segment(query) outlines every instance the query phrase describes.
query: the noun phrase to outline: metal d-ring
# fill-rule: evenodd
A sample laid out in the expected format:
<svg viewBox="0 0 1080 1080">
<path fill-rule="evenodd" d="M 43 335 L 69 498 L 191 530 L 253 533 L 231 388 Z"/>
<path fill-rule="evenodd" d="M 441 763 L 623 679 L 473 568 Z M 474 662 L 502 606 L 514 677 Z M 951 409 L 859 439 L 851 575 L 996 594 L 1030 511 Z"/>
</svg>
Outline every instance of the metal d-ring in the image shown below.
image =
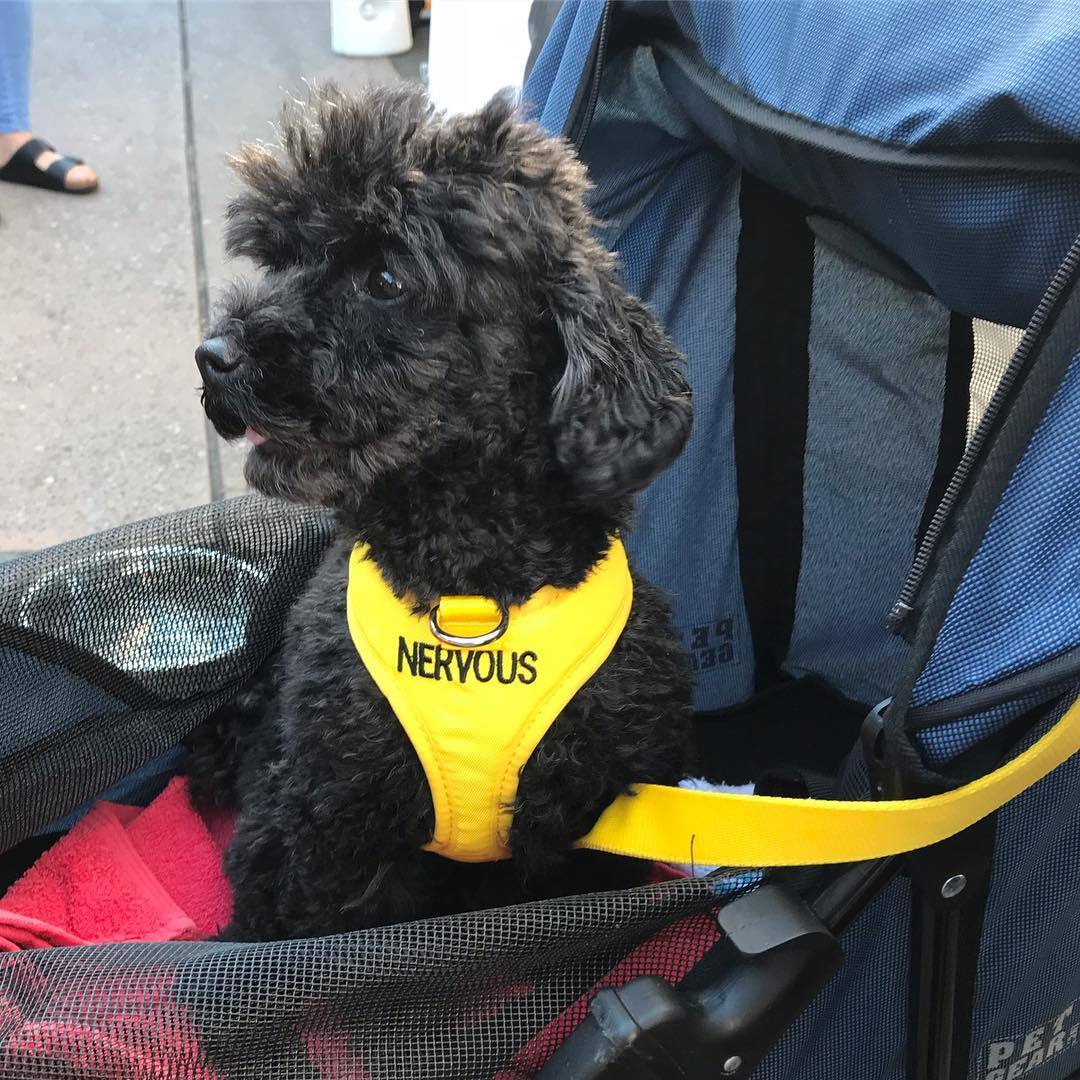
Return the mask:
<svg viewBox="0 0 1080 1080">
<path fill-rule="evenodd" d="M 429 611 L 429 624 L 431 632 L 438 640 L 445 644 L 461 648 L 475 648 L 485 646 L 499 639 L 508 630 L 509 616 L 507 609 L 500 606 L 501 617 L 499 623 L 493 630 L 474 636 L 460 636 L 449 633 L 441 628 L 438 622 L 439 603 Z"/>
</svg>

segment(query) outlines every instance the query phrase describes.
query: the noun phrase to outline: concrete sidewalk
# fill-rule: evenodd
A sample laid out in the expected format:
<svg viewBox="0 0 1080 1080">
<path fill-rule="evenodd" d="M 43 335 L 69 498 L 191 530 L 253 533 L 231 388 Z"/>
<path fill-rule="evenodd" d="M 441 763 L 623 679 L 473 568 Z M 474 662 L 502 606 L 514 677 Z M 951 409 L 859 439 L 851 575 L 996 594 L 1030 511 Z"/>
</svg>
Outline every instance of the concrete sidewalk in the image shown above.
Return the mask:
<svg viewBox="0 0 1080 1080">
<path fill-rule="evenodd" d="M 0 184 L 0 552 L 17 552 L 242 491 L 241 452 L 221 442 L 203 421 L 192 354 L 216 286 L 230 274 L 221 246 L 223 207 L 234 186 L 224 156 L 244 138 L 271 138 L 270 124 L 286 94 L 303 91 L 303 81 L 334 79 L 346 86 L 417 78 L 426 52 L 425 30 L 408 56 L 373 62 L 336 57 L 330 52 L 329 2 L 234 2 L 230 0 L 130 0 L 124 3 L 80 1 L 35 3 L 32 106 L 34 128 L 62 150 L 85 156 L 102 177 L 102 191 L 83 199 Z"/>
</svg>

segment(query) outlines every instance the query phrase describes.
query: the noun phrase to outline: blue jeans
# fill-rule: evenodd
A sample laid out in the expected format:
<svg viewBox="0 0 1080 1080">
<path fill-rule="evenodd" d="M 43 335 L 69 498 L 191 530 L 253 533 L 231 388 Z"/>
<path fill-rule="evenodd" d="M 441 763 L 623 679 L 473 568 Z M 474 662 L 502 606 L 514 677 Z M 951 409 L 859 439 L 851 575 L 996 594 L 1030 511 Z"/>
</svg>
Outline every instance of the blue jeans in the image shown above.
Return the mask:
<svg viewBox="0 0 1080 1080">
<path fill-rule="evenodd" d="M 30 23 L 29 0 L 0 0 L 0 132 L 30 130 L 28 94 L 29 90 Z"/>
</svg>

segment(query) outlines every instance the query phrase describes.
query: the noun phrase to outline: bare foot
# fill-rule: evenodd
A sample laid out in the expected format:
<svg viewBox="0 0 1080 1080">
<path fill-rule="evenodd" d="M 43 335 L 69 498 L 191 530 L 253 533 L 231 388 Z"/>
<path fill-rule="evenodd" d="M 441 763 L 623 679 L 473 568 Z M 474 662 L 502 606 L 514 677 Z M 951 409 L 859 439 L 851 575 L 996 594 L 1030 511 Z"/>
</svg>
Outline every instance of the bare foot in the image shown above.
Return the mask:
<svg viewBox="0 0 1080 1080">
<path fill-rule="evenodd" d="M 88 165 L 74 165 L 65 176 L 65 188 L 70 191 L 84 191 L 97 187 L 98 177 Z M 32 132 L 0 132 L 0 168 L 7 164 L 16 151 L 33 137 Z M 35 160 L 36 166 L 43 171 L 62 156 L 52 151 L 44 151 Z"/>
</svg>

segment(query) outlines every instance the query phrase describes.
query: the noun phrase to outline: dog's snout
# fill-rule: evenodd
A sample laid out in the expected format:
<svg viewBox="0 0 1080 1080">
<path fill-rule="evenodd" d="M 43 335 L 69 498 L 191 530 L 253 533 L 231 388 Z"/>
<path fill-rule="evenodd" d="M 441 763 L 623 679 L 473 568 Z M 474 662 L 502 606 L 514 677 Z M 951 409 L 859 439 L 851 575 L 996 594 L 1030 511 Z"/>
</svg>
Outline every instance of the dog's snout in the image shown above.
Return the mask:
<svg viewBox="0 0 1080 1080">
<path fill-rule="evenodd" d="M 204 378 L 225 375 L 233 371 L 238 365 L 238 360 L 229 357 L 229 353 L 226 341 L 223 337 L 215 337 L 204 340 L 195 350 L 195 359 L 200 372 Z"/>
</svg>

